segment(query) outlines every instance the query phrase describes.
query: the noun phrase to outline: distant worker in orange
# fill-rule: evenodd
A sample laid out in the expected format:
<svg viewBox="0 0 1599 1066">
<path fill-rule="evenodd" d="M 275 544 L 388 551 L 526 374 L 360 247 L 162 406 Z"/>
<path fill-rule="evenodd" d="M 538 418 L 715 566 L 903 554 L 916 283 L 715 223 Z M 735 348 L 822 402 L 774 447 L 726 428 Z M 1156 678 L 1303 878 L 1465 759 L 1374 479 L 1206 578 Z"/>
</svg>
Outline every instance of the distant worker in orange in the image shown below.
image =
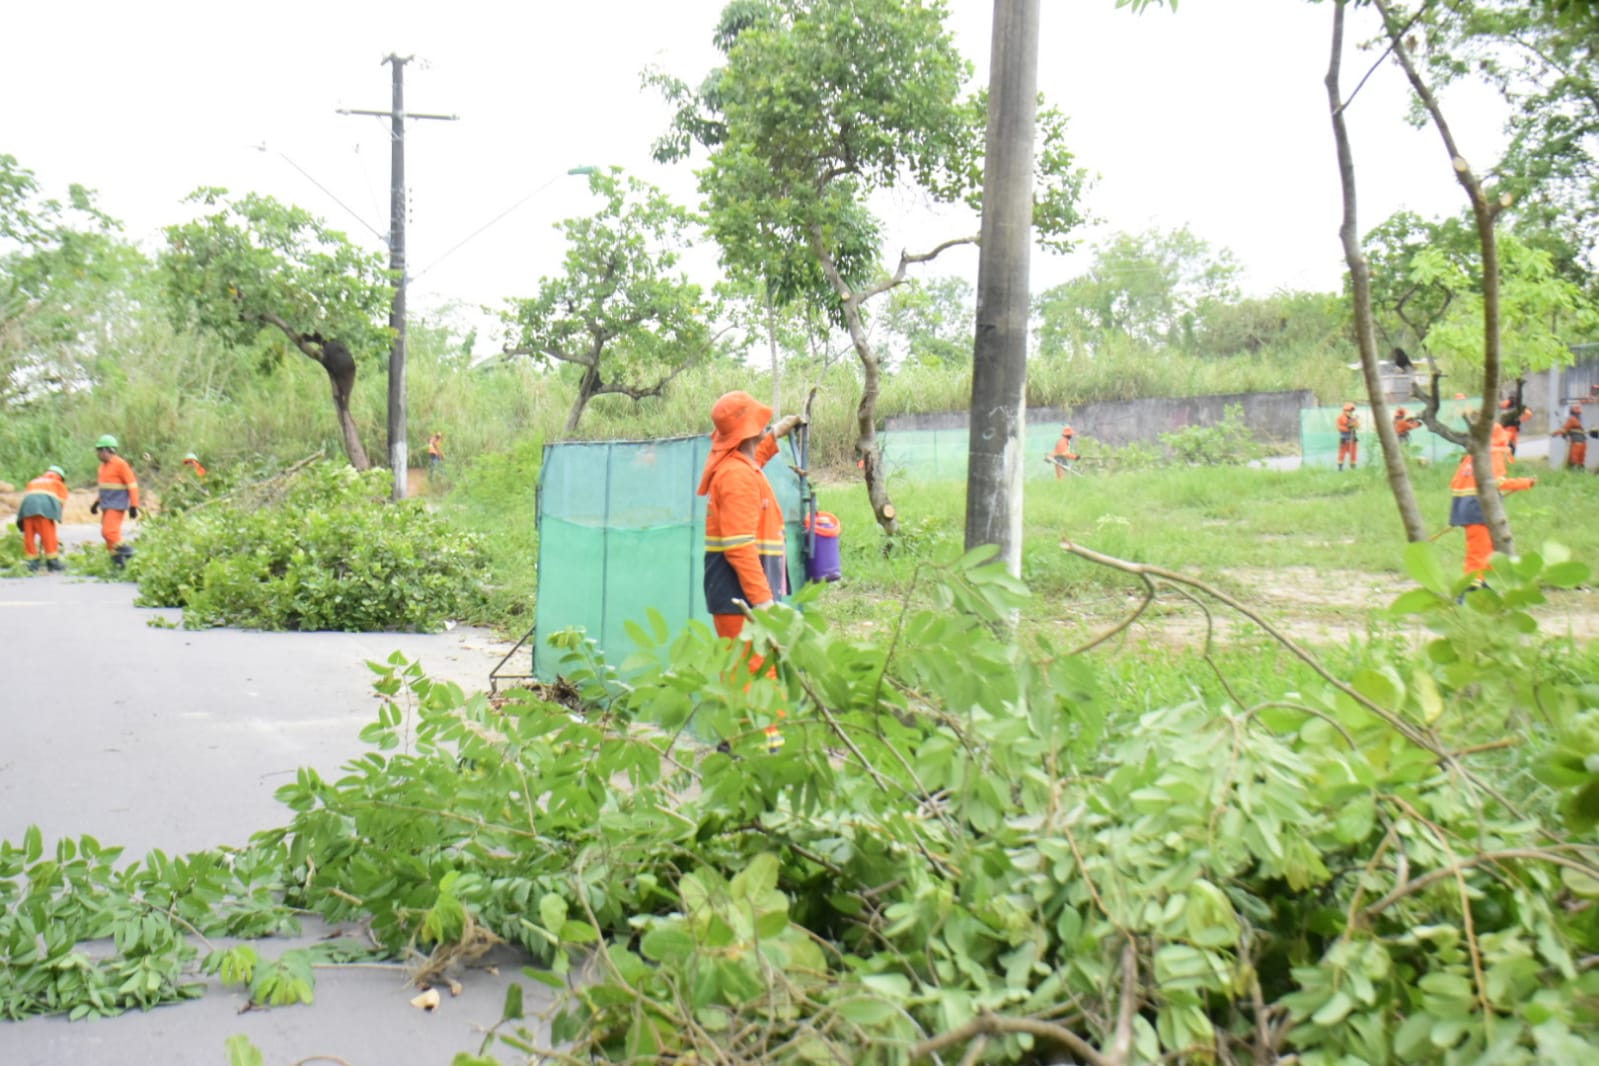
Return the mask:
<svg viewBox="0 0 1599 1066">
<path fill-rule="evenodd" d="M 1582 423 L 1582 405 L 1579 403 L 1570 405 L 1568 420 L 1550 437 L 1563 436 L 1567 442 L 1566 469 L 1584 470 L 1586 465 L 1586 440 L 1587 434 Z"/>
<path fill-rule="evenodd" d="M 431 477 L 441 469 L 444 461 L 443 442 L 444 436 L 443 432 L 434 432 L 430 437 L 427 444 L 427 459 L 429 476 Z"/>
<path fill-rule="evenodd" d="M 1072 450 L 1074 439 L 1074 429 L 1069 425 L 1065 425 L 1062 430 L 1061 435 L 1056 444 L 1053 452 L 1049 458 L 1054 467 L 1055 476 L 1057 480 L 1064 478 L 1067 473 L 1071 471 L 1071 461 L 1079 459 L 1079 455 Z"/>
<path fill-rule="evenodd" d="M 1452 497 L 1449 525 L 1463 527 L 1466 539 L 1464 571 L 1474 577 L 1473 588 L 1486 585 L 1484 577 L 1493 553 L 1492 539 L 1476 491 L 1476 481 L 1469 451 L 1462 459 L 1450 484 Z M 1530 489 L 1536 485 L 1537 478 L 1511 478 L 1507 476 L 1507 467 L 1510 457 L 1506 427 L 1496 423 L 1492 430 L 1490 461 L 1493 476 L 1500 492 L 1504 494 Z"/>
<path fill-rule="evenodd" d="M 122 531 L 124 517 L 139 518 L 139 487 L 133 470 L 126 460 L 118 454 L 119 442 L 115 436 L 107 434 L 100 437 L 96 444 L 96 452 L 100 462 L 98 473 L 98 495 L 89 512 L 101 514 L 102 537 L 115 567 L 122 568 L 133 554 L 133 548 L 123 542 Z"/>
<path fill-rule="evenodd" d="M 182 465 L 190 469 L 197 479 L 203 480 L 207 473 L 206 469 L 200 462 L 196 454 L 191 452 L 185 454 L 182 461 Z"/>
<path fill-rule="evenodd" d="M 1512 459 L 1517 453 L 1521 428 L 1532 416 L 1531 409 L 1523 406 L 1517 412 L 1515 399 L 1507 398 L 1500 402 L 1500 424 L 1507 430 L 1509 451 Z"/>
<path fill-rule="evenodd" d="M 38 573 L 41 564 L 39 550 L 42 545 L 45 566 L 52 572 L 60 572 L 65 568 L 59 557 L 58 524 L 63 520 L 63 506 L 69 496 L 62 467 L 51 465 L 45 473 L 27 483 L 19 508 L 16 523 L 23 536 L 23 547 L 27 568 Z"/>
<path fill-rule="evenodd" d="M 1400 443 L 1404 446 L 1410 442 L 1410 433 L 1414 430 L 1422 427 L 1422 421 L 1410 416 L 1404 407 L 1398 407 L 1395 411 L 1393 423 L 1395 432 Z"/>
<path fill-rule="evenodd" d="M 804 421 L 800 414 L 786 416 L 768 431 L 772 409 L 741 390 L 722 395 L 712 407 L 711 449 L 696 493 L 707 497 L 703 591 L 718 636 L 730 640 L 739 639 L 748 613 L 768 607 L 788 591 L 783 517 L 777 497 L 762 468 L 779 450 L 777 442 Z M 783 743 L 775 723 L 766 729 L 768 749 L 775 752 Z M 747 659 L 751 675 L 760 671 L 765 660 L 752 652 Z"/>
<path fill-rule="evenodd" d="M 1351 470 L 1356 468 L 1358 461 L 1358 439 L 1359 419 L 1354 402 L 1346 402 L 1337 420 L 1336 425 L 1339 435 L 1339 446 L 1337 456 L 1338 470 L 1343 470 L 1346 457 Z"/>
</svg>

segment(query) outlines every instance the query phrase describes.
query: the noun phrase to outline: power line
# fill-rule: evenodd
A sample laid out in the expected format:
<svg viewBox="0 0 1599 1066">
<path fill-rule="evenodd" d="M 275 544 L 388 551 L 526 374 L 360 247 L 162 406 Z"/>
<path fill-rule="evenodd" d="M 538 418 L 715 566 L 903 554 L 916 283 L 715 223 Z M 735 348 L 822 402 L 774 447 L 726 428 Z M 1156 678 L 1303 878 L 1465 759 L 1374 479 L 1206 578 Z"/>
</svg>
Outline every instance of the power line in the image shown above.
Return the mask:
<svg viewBox="0 0 1599 1066">
<path fill-rule="evenodd" d="M 596 168 L 592 166 L 572 167 L 563 173 L 558 173 L 495 216 L 452 246 L 415 274 L 412 278 L 419 278 L 467 243 L 503 219 L 523 204 L 565 176 L 595 173 Z"/>
<path fill-rule="evenodd" d="M 315 186 L 386 244 L 388 243 L 386 236 L 370 224 L 359 214 L 296 162 L 278 149 L 270 149 L 264 142 L 254 147 L 262 153 L 272 151 L 293 167 Z"/>
</svg>

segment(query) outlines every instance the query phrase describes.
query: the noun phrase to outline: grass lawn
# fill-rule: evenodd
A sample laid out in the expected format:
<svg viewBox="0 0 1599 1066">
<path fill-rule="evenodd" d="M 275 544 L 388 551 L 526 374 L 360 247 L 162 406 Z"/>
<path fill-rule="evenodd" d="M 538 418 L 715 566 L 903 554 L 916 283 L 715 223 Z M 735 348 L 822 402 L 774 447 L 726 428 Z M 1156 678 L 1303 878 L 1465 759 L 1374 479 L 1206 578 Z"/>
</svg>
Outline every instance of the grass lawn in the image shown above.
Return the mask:
<svg viewBox="0 0 1599 1066">
<path fill-rule="evenodd" d="M 1402 564 L 1406 541 L 1383 471 L 1277 470 L 1236 467 L 1168 467 L 1149 470 L 1097 474 L 1026 486 L 1022 577 L 1035 595 L 1030 622 L 1090 628 L 1122 612 L 1137 579 L 1070 555 L 1059 546 L 1065 539 L 1110 556 L 1181 572 L 1294 621 L 1329 624 L 1333 636 L 1366 626 L 1373 613 L 1411 585 Z M 819 491 L 822 507 L 840 517 L 845 576 L 834 613 L 870 619 L 879 613 L 873 605 L 899 599 L 922 564 L 944 562 L 959 554 L 964 540 L 964 484 L 896 481 L 889 490 L 902 519 L 902 534 L 892 543 L 877 529 L 860 482 L 824 484 Z M 1564 545 L 1576 558 L 1599 566 L 1599 478 L 1551 470 L 1533 461 L 1514 471 L 1540 477 L 1538 487 L 1506 498 L 1519 552 L 1539 551 L 1550 540 Z M 1463 535 L 1446 527 L 1451 465 L 1412 466 L 1413 486 L 1446 567 L 1454 572 L 1463 556 Z M 1551 593 L 1551 609 L 1575 615 L 1599 615 L 1599 596 L 1588 590 Z"/>
</svg>

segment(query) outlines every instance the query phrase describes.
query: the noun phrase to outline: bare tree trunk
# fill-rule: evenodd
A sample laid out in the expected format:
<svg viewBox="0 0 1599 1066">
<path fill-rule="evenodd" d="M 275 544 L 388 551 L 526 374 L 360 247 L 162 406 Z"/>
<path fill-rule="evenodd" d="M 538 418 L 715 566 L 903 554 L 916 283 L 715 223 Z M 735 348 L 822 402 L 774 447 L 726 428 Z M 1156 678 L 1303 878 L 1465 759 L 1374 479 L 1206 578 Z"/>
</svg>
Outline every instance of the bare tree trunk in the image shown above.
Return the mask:
<svg viewBox="0 0 1599 1066">
<path fill-rule="evenodd" d="M 563 432 L 565 437 L 571 437 L 576 431 L 587 403 L 598 391 L 600 382 L 597 357 L 595 362 L 585 366 L 579 385 L 577 395 L 567 417 Z"/>
<path fill-rule="evenodd" d="M 1343 201 L 1343 217 L 1339 232 L 1351 279 L 1356 335 L 1366 389 L 1384 459 L 1386 474 L 1408 541 L 1426 540 L 1426 528 L 1409 479 L 1406 457 L 1389 416 L 1378 367 L 1369 264 L 1360 245 L 1357 218 L 1356 180 L 1339 81 L 1340 77 L 1346 0 L 1335 0 L 1331 55 L 1325 83 L 1335 138 Z"/>
<path fill-rule="evenodd" d="M 359 471 L 367 471 L 370 467 L 370 462 L 360 439 L 358 429 L 349 409 L 347 402 L 341 401 L 337 384 L 334 384 L 334 399 L 344 448 L 353 468 Z"/>
<path fill-rule="evenodd" d="M 346 345 L 336 340 L 325 340 L 319 333 L 301 334 L 276 314 L 262 313 L 257 319 L 276 328 L 288 336 L 299 350 L 321 366 L 328 376 L 344 449 L 351 465 L 358 471 L 367 471 L 371 464 L 360 439 L 358 430 L 350 411 L 357 370 L 355 358 Z"/>
<path fill-rule="evenodd" d="M 860 315 L 860 294 L 854 293 L 843 278 L 826 246 L 819 224 L 813 224 L 811 231 L 812 246 L 825 275 L 841 300 L 848 332 L 863 369 L 862 392 L 857 411 L 858 451 L 863 462 L 868 498 L 880 527 L 890 536 L 898 532 L 897 512 L 886 491 L 886 476 L 875 434 L 876 408 L 881 382 L 880 362 L 867 334 Z"/>
<path fill-rule="evenodd" d="M 991 73 L 971 399 L 965 542 L 968 551 L 985 544 L 997 545 L 1010 575 L 1021 575 L 1026 380 L 1032 209 L 1032 173 L 1037 101 L 1038 32 L 1041 0 L 995 0 L 991 52 Z"/>
<path fill-rule="evenodd" d="M 782 415 L 781 395 L 782 391 L 781 369 L 780 365 L 775 310 L 769 290 L 765 294 L 765 307 L 772 380 L 772 400 L 771 404 L 775 418 Z"/>
<path fill-rule="evenodd" d="M 1497 215 L 1509 200 L 1490 204 L 1480 182 L 1459 150 L 1435 97 L 1416 69 L 1404 40 L 1405 29 L 1395 19 L 1388 0 L 1375 0 L 1394 54 L 1439 133 L 1450 159 L 1450 164 L 1471 205 L 1477 230 L 1482 262 L 1483 328 L 1483 374 L 1481 403 L 1477 418 L 1470 423 L 1468 441 L 1478 498 L 1496 550 L 1512 556 L 1515 552 L 1513 536 L 1492 469 L 1491 456 L 1492 429 L 1500 384 L 1501 364 L 1499 272 L 1495 223 Z"/>
</svg>

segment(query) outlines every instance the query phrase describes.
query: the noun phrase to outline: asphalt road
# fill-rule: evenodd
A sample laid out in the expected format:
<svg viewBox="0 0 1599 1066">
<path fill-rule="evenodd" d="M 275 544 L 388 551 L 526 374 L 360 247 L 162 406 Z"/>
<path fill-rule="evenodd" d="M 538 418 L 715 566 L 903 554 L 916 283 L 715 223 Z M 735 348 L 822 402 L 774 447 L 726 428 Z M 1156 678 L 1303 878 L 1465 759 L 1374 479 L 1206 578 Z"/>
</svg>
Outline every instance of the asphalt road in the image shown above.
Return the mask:
<svg viewBox="0 0 1599 1066">
<path fill-rule="evenodd" d="M 149 626 L 150 619 L 178 620 L 179 611 L 135 608 L 135 586 L 75 579 L 69 573 L 0 581 L 0 839 L 18 843 L 29 825 L 39 825 L 47 842 L 87 833 L 136 857 L 155 847 L 174 854 L 220 844 L 242 844 L 255 831 L 284 824 L 289 814 L 272 796 L 303 765 L 330 775 L 362 749 L 357 732 L 374 717 L 378 702 L 366 660 L 384 660 L 396 650 L 419 660 L 430 676 L 455 681 L 469 692 L 482 690 L 506 649 L 487 632 L 461 626 L 445 634 L 256 633 L 222 629 L 193 632 Z M 342 1061 L 352 1066 L 447 1066 L 457 1051 L 477 1049 L 483 1028 L 494 1024 L 522 959 L 502 954 L 497 976 L 476 970 L 466 976 L 463 993 L 429 1015 L 408 1004 L 415 992 L 396 969 L 319 970 L 315 1005 L 242 1013 L 244 994 L 213 985 L 201 1000 L 101 1021 L 69 1022 L 59 1017 L 0 1023 L 0 1066 L 221 1064 L 228 1035 L 247 1033 L 273 1066 L 310 1061 Z M 524 979 L 530 1010 L 538 1008 L 538 986 Z M 262 955 L 275 956 L 286 943 L 257 942 Z"/>
</svg>

